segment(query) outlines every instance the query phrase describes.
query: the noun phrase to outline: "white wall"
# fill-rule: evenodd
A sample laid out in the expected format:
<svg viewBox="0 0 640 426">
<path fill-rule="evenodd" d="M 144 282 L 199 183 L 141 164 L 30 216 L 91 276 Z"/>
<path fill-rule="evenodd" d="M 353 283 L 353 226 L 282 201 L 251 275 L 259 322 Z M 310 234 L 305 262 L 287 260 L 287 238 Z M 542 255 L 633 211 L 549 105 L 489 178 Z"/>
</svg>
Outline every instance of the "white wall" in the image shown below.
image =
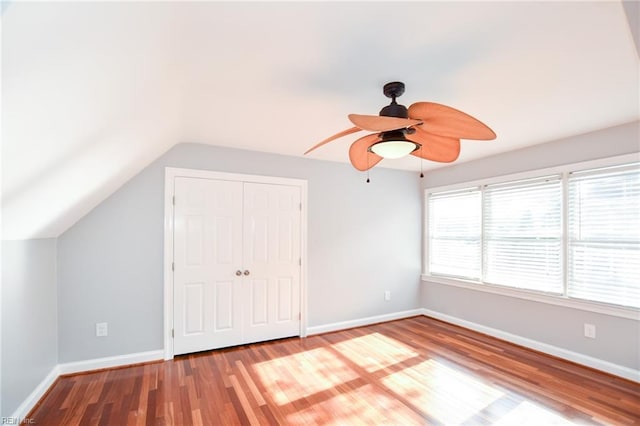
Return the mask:
<svg viewBox="0 0 640 426">
<path fill-rule="evenodd" d="M 640 322 L 633 320 L 482 292 L 425 281 L 423 285 L 422 303 L 425 308 L 436 312 L 540 342 L 629 368 L 640 370 Z M 471 162 L 458 164 L 429 173 L 425 180 L 425 187 L 436 187 L 525 171 L 637 152 L 640 151 L 640 123 L 636 122 L 587 134 L 556 141 Z M 583 323 L 595 324 L 597 328 L 597 339 L 583 338 Z"/>
<path fill-rule="evenodd" d="M 164 166 L 308 179 L 308 326 L 317 326 L 418 308 L 420 303 L 421 227 L 421 198 L 420 179 L 416 173 L 377 168 L 371 172 L 371 183 L 367 185 L 365 174 L 356 171 L 352 165 L 195 144 L 179 144 L 154 162 L 58 238 L 59 338 L 60 363 L 162 349 L 163 265 L 163 222 Z M 109 322 L 109 337 L 95 338 L 95 322 Z M 384 302 L 384 290 L 392 291 L 392 301 Z"/>
<path fill-rule="evenodd" d="M 53 369 L 57 365 L 58 359 L 56 272 L 56 239 L 39 239 L 37 240 L 11 241 L 2 241 L 2 356 L 0 392 L 2 401 L 2 411 L 0 417 L 9 417 Z"/>
</svg>

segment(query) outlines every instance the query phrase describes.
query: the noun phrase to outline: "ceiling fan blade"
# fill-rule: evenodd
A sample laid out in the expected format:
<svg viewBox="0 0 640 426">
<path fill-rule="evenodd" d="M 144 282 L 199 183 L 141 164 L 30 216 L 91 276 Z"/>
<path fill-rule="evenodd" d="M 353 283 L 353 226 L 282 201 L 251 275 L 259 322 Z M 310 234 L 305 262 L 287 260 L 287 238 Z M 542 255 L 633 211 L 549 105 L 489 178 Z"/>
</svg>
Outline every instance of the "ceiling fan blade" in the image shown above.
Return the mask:
<svg viewBox="0 0 640 426">
<path fill-rule="evenodd" d="M 371 134 L 358 139 L 351 146 L 349 152 L 350 161 L 355 168 L 361 171 L 365 171 L 371 168 L 380 162 L 383 158 L 376 154 L 368 151 L 369 147 L 380 140 L 379 134 Z"/>
<path fill-rule="evenodd" d="M 421 123 L 421 120 L 410 119 L 382 116 L 363 115 L 355 114 L 349 114 L 348 117 L 351 122 L 358 127 L 365 130 L 379 132 L 394 130 L 400 129 L 416 125 Z"/>
<path fill-rule="evenodd" d="M 496 138 L 495 132 L 483 123 L 471 116 L 463 112 L 447 106 L 435 103 L 427 102 L 418 102 L 411 105 L 408 110 L 409 117 L 423 122 L 422 129 L 429 133 L 456 138 L 482 140 L 491 140 Z"/>
<path fill-rule="evenodd" d="M 460 151 L 460 139 L 426 133 L 421 127 L 417 127 L 415 133 L 408 136 L 409 140 L 416 142 L 420 144 L 420 148 L 412 152 L 411 155 L 428 160 L 447 163 L 455 161 L 459 157 Z"/>
<path fill-rule="evenodd" d="M 304 154 L 305 155 L 314 150 L 336 139 L 359 131 L 363 129 L 361 129 L 357 127 L 353 127 L 345 130 L 327 138 L 315 145 L 311 148 L 307 150 Z"/>
</svg>

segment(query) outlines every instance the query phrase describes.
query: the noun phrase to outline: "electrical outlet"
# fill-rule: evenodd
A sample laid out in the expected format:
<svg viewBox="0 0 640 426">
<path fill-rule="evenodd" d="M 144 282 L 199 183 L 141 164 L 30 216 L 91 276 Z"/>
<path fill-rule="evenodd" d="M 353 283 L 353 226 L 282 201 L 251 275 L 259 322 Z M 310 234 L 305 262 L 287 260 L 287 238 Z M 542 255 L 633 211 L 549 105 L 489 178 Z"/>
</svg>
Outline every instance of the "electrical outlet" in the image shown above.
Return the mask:
<svg viewBox="0 0 640 426">
<path fill-rule="evenodd" d="M 99 337 L 103 337 L 108 336 L 108 325 L 105 321 L 101 323 L 96 323 L 96 336 Z"/>
<path fill-rule="evenodd" d="M 584 336 L 588 338 L 595 339 L 596 337 L 596 326 L 593 324 L 584 323 Z"/>
<path fill-rule="evenodd" d="M 384 294 L 385 301 L 390 301 L 391 299 L 391 292 L 389 291 L 385 291 Z"/>
</svg>

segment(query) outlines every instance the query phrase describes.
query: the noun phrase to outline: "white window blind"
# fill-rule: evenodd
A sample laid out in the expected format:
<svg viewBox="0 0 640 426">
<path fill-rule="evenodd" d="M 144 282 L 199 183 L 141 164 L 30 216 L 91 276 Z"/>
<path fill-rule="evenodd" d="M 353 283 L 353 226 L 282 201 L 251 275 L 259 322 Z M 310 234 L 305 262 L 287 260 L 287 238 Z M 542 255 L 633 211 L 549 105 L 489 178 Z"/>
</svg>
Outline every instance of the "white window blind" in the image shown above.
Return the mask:
<svg viewBox="0 0 640 426">
<path fill-rule="evenodd" d="M 628 166 L 572 173 L 569 178 L 569 203 L 568 226 L 569 233 L 568 252 L 568 295 L 571 297 L 640 308 L 640 169 L 637 163 Z"/>
<path fill-rule="evenodd" d="M 560 294 L 563 292 L 562 256 L 562 193 L 561 176 L 557 175 L 536 179 L 485 186 L 483 204 L 484 213 L 483 232 L 484 282 L 500 285 Z"/>
<path fill-rule="evenodd" d="M 428 248 L 429 270 L 431 274 L 444 275 L 479 280 L 481 275 L 481 202 L 479 189 L 475 188 L 461 191 L 430 194 L 428 198 L 428 215 L 429 231 Z"/>
</svg>

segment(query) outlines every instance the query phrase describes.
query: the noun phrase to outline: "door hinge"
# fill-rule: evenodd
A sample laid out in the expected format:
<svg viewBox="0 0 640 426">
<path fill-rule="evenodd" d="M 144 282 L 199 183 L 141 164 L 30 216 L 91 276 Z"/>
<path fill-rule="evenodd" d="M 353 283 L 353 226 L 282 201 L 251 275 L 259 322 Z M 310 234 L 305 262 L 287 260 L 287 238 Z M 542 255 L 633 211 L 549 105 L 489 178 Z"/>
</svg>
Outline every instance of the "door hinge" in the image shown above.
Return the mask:
<svg viewBox="0 0 640 426">
<path fill-rule="evenodd" d="M 175 264 L 176 263 L 172 262 L 172 271 L 175 271 Z"/>
<path fill-rule="evenodd" d="M 172 203 L 175 207 L 175 196 L 176 195 L 172 196 Z"/>
<path fill-rule="evenodd" d="M 297 319 L 301 320 L 301 313 L 299 313 L 299 318 Z"/>
<path fill-rule="evenodd" d="M 174 338 L 175 336 L 174 329 L 172 329 L 171 332 L 171 337 Z"/>
<path fill-rule="evenodd" d="M 302 203 L 299 203 L 299 210 L 302 211 Z"/>
<path fill-rule="evenodd" d="M 301 258 L 299 258 L 299 265 L 300 267 L 302 263 L 301 262 Z"/>
</svg>

